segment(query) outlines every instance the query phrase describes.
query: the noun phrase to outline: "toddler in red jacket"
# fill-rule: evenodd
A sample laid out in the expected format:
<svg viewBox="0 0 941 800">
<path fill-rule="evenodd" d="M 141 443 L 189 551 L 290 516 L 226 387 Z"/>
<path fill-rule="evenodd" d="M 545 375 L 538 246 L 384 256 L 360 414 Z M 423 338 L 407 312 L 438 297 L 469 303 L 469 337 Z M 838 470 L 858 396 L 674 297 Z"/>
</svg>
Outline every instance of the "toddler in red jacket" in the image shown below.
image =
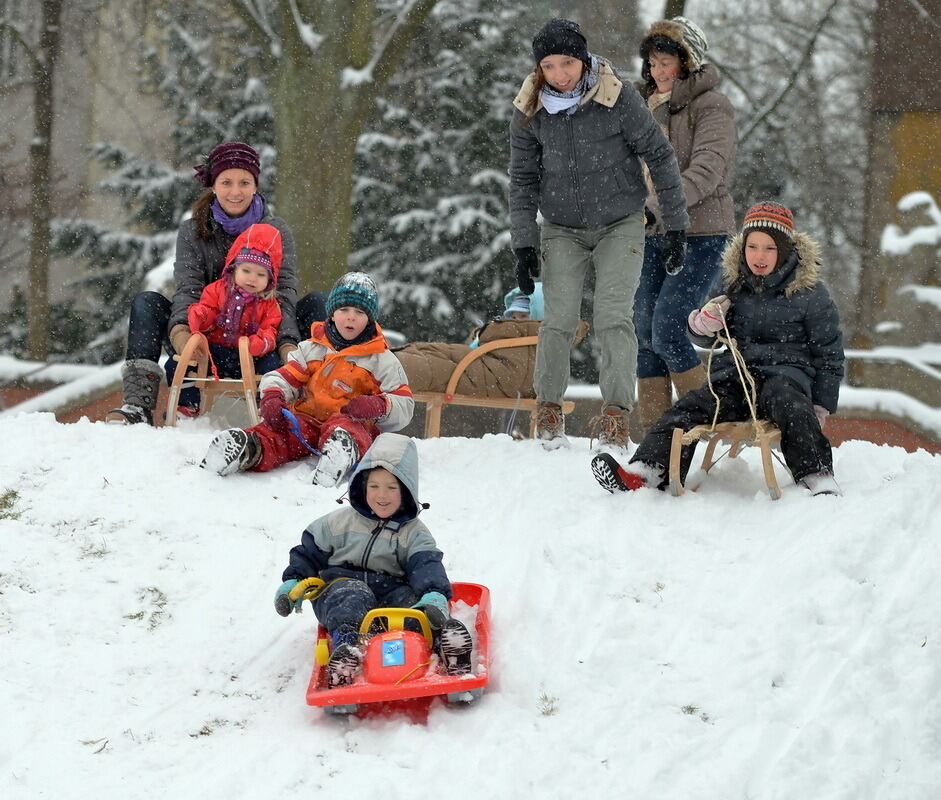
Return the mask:
<svg viewBox="0 0 941 800">
<path fill-rule="evenodd" d="M 281 232 L 272 225 L 260 223 L 250 226 L 237 238 L 230 249 L 220 278 L 205 287 L 198 301 L 188 308 L 188 322 L 191 331 L 205 333 L 210 343 L 236 349 L 241 335 L 248 336 L 250 354 L 257 358 L 271 353 L 275 348 L 278 330 L 282 317 L 276 294 L 278 272 L 282 261 Z"/>
</svg>

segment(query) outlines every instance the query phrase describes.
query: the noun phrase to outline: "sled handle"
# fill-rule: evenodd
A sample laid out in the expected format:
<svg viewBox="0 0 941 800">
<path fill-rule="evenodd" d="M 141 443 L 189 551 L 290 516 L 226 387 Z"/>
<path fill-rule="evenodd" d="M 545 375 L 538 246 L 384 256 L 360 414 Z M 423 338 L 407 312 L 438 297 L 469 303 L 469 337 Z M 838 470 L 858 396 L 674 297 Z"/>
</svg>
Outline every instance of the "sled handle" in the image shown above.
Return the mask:
<svg viewBox="0 0 941 800">
<path fill-rule="evenodd" d="M 316 577 L 311 577 L 298 582 L 298 584 L 288 593 L 288 597 L 293 603 L 299 599 L 306 600 L 310 600 L 317 596 L 326 583 L 321 579 Z"/>
<path fill-rule="evenodd" d="M 368 612 L 360 626 L 360 634 L 367 635 L 371 624 L 376 618 L 385 618 L 388 630 L 404 630 L 404 623 L 406 619 L 415 619 L 419 624 L 423 635 L 429 646 L 433 646 L 433 638 L 429 622 L 425 613 L 417 609 L 405 608 L 377 608 Z"/>
</svg>

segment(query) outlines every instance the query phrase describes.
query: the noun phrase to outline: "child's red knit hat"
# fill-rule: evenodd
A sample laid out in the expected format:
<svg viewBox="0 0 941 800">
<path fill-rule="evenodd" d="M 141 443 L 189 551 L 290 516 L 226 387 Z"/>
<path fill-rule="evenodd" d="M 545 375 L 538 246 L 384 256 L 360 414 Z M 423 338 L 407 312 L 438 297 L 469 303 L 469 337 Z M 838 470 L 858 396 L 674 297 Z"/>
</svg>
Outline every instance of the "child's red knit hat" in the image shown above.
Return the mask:
<svg viewBox="0 0 941 800">
<path fill-rule="evenodd" d="M 765 201 L 754 205 L 746 211 L 742 228 L 743 244 L 747 241 L 748 233 L 756 230 L 767 234 L 774 240 L 778 253 L 776 266 L 783 264 L 790 255 L 793 248 L 794 225 L 792 212 L 781 204 Z"/>
</svg>

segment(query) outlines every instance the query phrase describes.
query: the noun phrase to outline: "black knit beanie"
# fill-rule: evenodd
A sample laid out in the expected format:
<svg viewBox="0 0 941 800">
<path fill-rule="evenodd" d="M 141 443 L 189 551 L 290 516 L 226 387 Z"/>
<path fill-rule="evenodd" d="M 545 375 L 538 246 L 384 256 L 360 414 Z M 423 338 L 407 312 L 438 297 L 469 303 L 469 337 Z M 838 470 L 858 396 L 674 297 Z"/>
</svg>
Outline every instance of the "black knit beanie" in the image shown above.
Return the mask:
<svg viewBox="0 0 941 800">
<path fill-rule="evenodd" d="M 550 20 L 542 27 L 533 40 L 532 49 L 535 61 L 538 65 L 544 58 L 550 55 L 566 55 L 580 60 L 590 65 L 590 57 L 586 39 L 577 23 L 566 19 L 555 18 Z"/>
</svg>

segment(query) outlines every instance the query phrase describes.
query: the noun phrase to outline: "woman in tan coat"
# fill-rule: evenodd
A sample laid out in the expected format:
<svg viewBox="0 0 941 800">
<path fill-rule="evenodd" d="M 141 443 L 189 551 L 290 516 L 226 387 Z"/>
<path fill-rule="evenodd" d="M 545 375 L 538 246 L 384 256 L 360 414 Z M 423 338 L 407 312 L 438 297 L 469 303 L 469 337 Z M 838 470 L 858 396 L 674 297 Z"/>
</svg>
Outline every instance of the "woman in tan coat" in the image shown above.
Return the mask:
<svg viewBox="0 0 941 800">
<path fill-rule="evenodd" d="M 729 186 L 735 158 L 737 135 L 731 103 L 716 88 L 721 80 L 715 67 L 704 62 L 707 46 L 705 35 L 695 24 L 682 17 L 654 22 L 641 44 L 642 76 L 638 89 L 673 146 L 679 165 L 690 218 L 686 257 L 679 273 L 666 269 L 664 228 L 655 192 L 648 191 L 644 262 L 634 302 L 634 321 L 638 342 L 637 368 L 639 419 L 632 427 L 632 437 L 645 432 L 671 405 L 671 379 L 680 397 L 704 383 L 705 375 L 698 356 L 686 336 L 686 319 L 690 311 L 701 306 L 718 274 L 722 251 L 736 228 Z"/>
</svg>

